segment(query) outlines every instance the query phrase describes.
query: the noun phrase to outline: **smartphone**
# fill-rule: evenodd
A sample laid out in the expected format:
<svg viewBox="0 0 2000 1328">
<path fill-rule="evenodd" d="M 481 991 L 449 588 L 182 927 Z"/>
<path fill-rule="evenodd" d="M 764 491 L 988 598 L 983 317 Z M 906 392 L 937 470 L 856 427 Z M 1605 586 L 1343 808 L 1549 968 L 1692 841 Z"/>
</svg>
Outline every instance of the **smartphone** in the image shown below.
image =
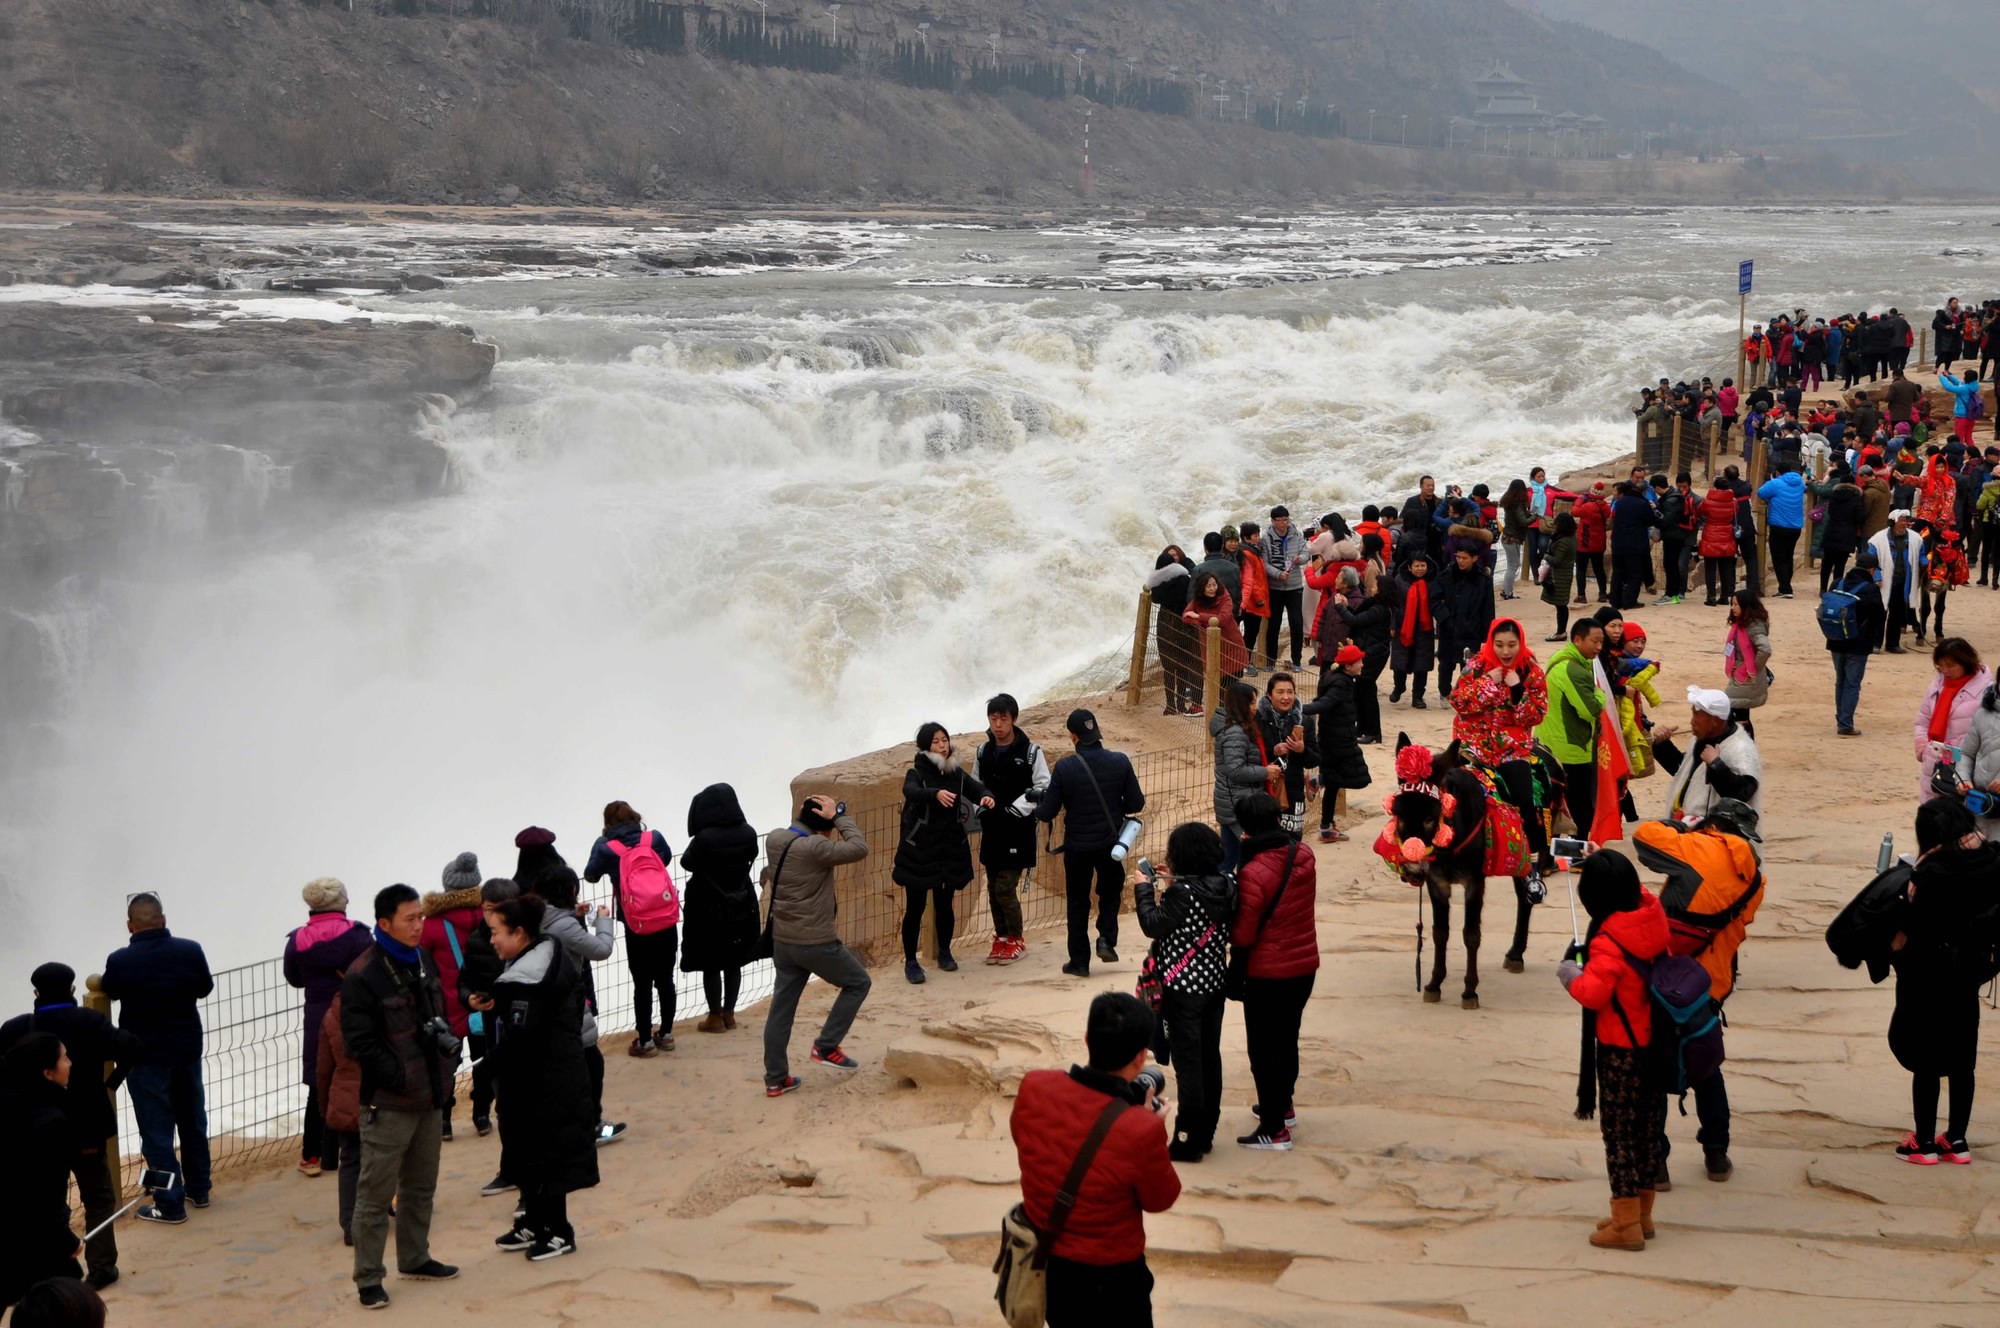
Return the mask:
<svg viewBox="0 0 2000 1328">
<path fill-rule="evenodd" d="M 160 1192 L 172 1190 L 179 1180 L 178 1175 L 170 1170 L 147 1168 L 142 1170 L 139 1180 L 139 1187 L 148 1192 Z"/>
<path fill-rule="evenodd" d="M 1137 861 L 1137 867 L 1141 876 L 1150 881 L 1157 879 L 1156 869 L 1147 857 L 1142 856 Z"/>
<path fill-rule="evenodd" d="M 1550 842 L 1550 852 L 1557 857 L 1575 859 L 1588 856 L 1590 849 L 1588 841 L 1580 838 L 1564 837 L 1555 837 Z"/>
</svg>

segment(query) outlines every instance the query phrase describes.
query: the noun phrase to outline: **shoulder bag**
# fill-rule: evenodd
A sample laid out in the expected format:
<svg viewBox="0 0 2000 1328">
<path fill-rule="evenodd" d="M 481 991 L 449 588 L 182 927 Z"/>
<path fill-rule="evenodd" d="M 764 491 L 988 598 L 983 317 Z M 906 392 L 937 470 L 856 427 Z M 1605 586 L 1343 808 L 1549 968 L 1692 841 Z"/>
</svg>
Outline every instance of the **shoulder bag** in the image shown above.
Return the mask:
<svg viewBox="0 0 2000 1328">
<path fill-rule="evenodd" d="M 1046 1229 L 1037 1229 L 1029 1219 L 1023 1203 L 1015 1204 L 1002 1220 L 1000 1249 L 993 1268 L 998 1277 L 995 1298 L 1010 1328 L 1044 1328 L 1047 1312 L 1046 1264 L 1051 1251 L 1065 1227 L 1085 1175 L 1117 1119 L 1132 1104 L 1114 1097 L 1095 1121 L 1053 1202 Z"/>
<path fill-rule="evenodd" d="M 1237 946 L 1232 951 L 1224 978 L 1224 993 L 1227 1000 L 1243 1000 L 1248 969 L 1252 955 L 1288 886 L 1291 871 L 1301 846 L 1296 840 L 1292 845 L 1277 887 L 1263 911 L 1256 934 L 1249 946 Z"/>
<path fill-rule="evenodd" d="M 443 923 L 455 964 L 462 971 L 464 964 L 462 949 L 454 926 L 447 916 L 440 919 Z M 484 1017 L 480 1012 L 467 1009 L 468 1032 L 474 1036 L 483 1036 L 485 1031 Z"/>
<path fill-rule="evenodd" d="M 757 947 L 752 958 L 769 959 L 774 957 L 774 932 L 775 892 L 784 863 L 791 849 L 802 835 L 796 837 L 785 846 L 772 872 L 770 885 L 767 894 L 765 921 Z"/>
</svg>

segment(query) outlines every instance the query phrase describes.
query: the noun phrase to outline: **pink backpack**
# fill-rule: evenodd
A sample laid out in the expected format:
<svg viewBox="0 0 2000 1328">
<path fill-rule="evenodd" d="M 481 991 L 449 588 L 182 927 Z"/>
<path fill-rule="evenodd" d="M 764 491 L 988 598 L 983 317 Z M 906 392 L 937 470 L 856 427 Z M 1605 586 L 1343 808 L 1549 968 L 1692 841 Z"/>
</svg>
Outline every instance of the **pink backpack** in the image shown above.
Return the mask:
<svg viewBox="0 0 2000 1328">
<path fill-rule="evenodd" d="M 606 848 L 620 861 L 619 892 L 626 927 L 642 935 L 654 934 L 676 925 L 680 918 L 680 902 L 667 867 L 653 847 L 653 831 L 642 830 L 638 844 L 631 847 L 614 838 L 606 838 Z"/>
</svg>

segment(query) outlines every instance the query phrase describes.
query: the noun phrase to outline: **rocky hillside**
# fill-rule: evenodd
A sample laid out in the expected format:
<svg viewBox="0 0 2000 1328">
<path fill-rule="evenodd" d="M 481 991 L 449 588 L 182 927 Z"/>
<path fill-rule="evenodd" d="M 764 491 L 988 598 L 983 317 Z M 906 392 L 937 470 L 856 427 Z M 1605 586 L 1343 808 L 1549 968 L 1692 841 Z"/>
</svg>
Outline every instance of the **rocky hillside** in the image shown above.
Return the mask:
<svg viewBox="0 0 2000 1328">
<path fill-rule="evenodd" d="M 839 74 L 802 73 L 735 63 L 710 54 L 636 50 L 607 18 L 584 35 L 555 17 L 529 21 L 551 5 L 624 13 L 635 0 L 356 0 L 351 10 L 336 0 L 17 0 L 0 12 L 0 188 L 371 197 L 442 203 L 516 197 L 589 202 L 620 198 L 1069 201 L 1079 189 L 1083 100 L 923 90 L 896 82 L 884 61 L 926 21 L 925 41 L 966 64 L 997 47 L 1007 60 L 1073 70 L 1076 45 L 1093 80 L 1216 79 L 1338 111 L 1356 131 L 1367 108 L 1409 120 L 1412 138 L 1471 108 L 1470 78 L 1497 57 L 1559 94 L 1545 100 L 1622 125 L 1727 112 L 1731 97 L 1644 48 L 1601 38 L 1582 43 L 1498 0 L 1170 0 L 1143 6 L 1117 0 L 885 0 L 841 9 L 841 39 L 852 53 Z M 1155 199 L 1323 197 L 1386 189 L 1447 192 L 1565 188 L 1550 167 L 1455 161 L 1440 153 L 1388 159 L 1342 141 L 1100 105 L 1093 114 L 1093 163 L 1107 196 Z M 776 0 L 769 23 L 794 34 L 831 28 L 822 6 Z"/>
</svg>

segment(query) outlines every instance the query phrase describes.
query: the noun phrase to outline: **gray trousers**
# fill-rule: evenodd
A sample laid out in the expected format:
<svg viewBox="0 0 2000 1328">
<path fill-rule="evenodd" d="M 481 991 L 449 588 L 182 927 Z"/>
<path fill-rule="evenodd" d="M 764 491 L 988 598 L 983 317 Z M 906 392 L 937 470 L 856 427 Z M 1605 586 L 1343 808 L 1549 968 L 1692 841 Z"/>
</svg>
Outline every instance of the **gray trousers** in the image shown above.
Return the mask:
<svg viewBox="0 0 2000 1328">
<path fill-rule="evenodd" d="M 789 1075 L 788 1046 L 799 1001 L 809 977 L 815 976 L 840 989 L 814 1046 L 824 1052 L 840 1047 L 873 983 L 861 962 L 837 940 L 813 945 L 795 945 L 774 941 L 774 987 L 764 1031 L 765 1078 L 767 1086 L 780 1086 Z"/>
<path fill-rule="evenodd" d="M 364 1108 L 361 1125 L 361 1166 L 352 1219 L 354 1242 L 354 1282 L 361 1287 L 380 1285 L 386 1273 L 382 1262 L 389 1232 L 388 1206 L 393 1198 L 397 1206 L 395 1225 L 398 1266 L 401 1272 L 419 1268 L 431 1260 L 428 1238 L 439 1167 L 442 1137 L 442 1111 L 436 1109 L 415 1112 Z"/>
</svg>

